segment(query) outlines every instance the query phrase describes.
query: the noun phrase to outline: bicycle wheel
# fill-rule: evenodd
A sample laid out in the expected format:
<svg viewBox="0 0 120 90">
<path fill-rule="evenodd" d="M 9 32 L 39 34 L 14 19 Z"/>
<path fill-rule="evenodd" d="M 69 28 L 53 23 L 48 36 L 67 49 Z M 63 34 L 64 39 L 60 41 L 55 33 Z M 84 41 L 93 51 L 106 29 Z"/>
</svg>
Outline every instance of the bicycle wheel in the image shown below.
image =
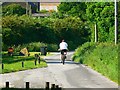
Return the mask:
<svg viewBox="0 0 120 90">
<path fill-rule="evenodd" d="M 62 55 L 62 63 L 64 64 L 65 63 L 66 55 Z"/>
</svg>

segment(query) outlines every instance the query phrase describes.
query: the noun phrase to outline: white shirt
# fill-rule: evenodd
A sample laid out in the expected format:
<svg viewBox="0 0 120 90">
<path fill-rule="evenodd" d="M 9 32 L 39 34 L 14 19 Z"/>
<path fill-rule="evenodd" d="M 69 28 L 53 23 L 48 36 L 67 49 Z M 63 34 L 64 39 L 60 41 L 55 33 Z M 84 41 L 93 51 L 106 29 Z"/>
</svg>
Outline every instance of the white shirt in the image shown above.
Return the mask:
<svg viewBox="0 0 120 90">
<path fill-rule="evenodd" d="M 67 46 L 68 48 L 68 44 L 66 42 L 62 42 L 59 44 L 60 50 L 64 49 L 68 49 Z"/>
</svg>

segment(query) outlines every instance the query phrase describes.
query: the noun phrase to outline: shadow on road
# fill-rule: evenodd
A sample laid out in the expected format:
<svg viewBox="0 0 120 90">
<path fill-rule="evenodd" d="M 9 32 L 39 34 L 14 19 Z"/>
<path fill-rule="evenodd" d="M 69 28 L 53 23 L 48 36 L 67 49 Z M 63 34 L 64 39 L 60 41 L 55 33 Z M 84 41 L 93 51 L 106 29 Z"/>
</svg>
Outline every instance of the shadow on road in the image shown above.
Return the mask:
<svg viewBox="0 0 120 90">
<path fill-rule="evenodd" d="M 61 62 L 61 60 L 59 58 L 58 60 L 54 59 L 45 59 L 45 61 L 49 64 L 60 64 Z M 81 63 L 76 63 L 70 60 L 66 60 L 65 63 L 66 64 L 79 64 Z"/>
</svg>

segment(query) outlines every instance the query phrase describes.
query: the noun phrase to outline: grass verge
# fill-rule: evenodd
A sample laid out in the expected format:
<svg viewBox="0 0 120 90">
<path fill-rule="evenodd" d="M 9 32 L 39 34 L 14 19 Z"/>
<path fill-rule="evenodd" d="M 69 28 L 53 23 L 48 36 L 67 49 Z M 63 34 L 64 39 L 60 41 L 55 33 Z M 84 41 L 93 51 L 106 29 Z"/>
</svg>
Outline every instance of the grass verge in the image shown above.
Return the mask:
<svg viewBox="0 0 120 90">
<path fill-rule="evenodd" d="M 103 75 L 107 77 L 113 81 L 119 84 L 120 84 L 118 81 L 118 45 L 114 45 L 114 43 L 100 43 L 88 42 L 79 47 L 78 48 L 73 56 L 73 60 L 76 62 L 81 62 L 79 63 L 87 65 L 89 66 Z"/>
<path fill-rule="evenodd" d="M 0 69 L 0 73 L 3 73 L 1 74 L 6 73 L 15 72 L 25 70 L 37 68 L 47 67 L 47 63 L 41 58 L 44 56 L 39 56 L 41 57 L 40 61 L 40 65 L 38 62 L 38 60 L 36 64 L 35 63 L 35 59 L 34 54 L 40 54 L 37 52 L 30 52 L 31 55 L 29 57 L 27 56 L 16 56 L 18 55 L 12 56 L 8 56 L 5 52 L 2 56 L 2 62 L 0 65 L 1 68 L 2 66 L 2 64 L 3 62 L 3 69 Z"/>
</svg>

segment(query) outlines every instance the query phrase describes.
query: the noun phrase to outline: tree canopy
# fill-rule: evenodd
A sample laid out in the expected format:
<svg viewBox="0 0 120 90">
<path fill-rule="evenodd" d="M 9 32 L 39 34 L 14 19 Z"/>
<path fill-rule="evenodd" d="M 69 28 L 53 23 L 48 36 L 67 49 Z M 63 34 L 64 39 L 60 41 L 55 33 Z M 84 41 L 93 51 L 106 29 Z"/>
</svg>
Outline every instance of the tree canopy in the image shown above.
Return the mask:
<svg viewBox="0 0 120 90">
<path fill-rule="evenodd" d="M 26 13 L 26 9 L 24 8 L 19 4 L 9 4 L 11 5 L 7 5 L 3 6 L 2 11 L 2 15 L 5 16 L 9 15 L 13 15 L 17 14 L 18 16 L 21 15 L 25 14 Z"/>
<path fill-rule="evenodd" d="M 94 25 L 97 24 L 98 36 L 98 42 L 113 42 L 114 40 L 114 27 L 115 29 L 114 22 L 115 18 L 114 17 L 114 2 L 68 2 L 62 2 L 58 7 L 58 12 L 53 12 L 55 13 L 57 18 L 50 18 L 52 17 L 46 18 L 35 18 L 28 16 L 20 14 L 17 12 L 16 8 L 12 9 L 9 8 L 8 10 L 4 8 L 8 8 L 9 7 L 4 7 L 3 9 L 5 13 L 2 19 L 2 27 L 3 33 L 2 31 L 3 37 L 3 43 L 7 45 L 20 44 L 26 43 L 30 43 L 34 41 L 36 42 L 51 43 L 56 43 L 58 44 L 62 37 L 63 38 L 70 44 L 70 46 L 75 48 L 76 47 L 88 41 L 94 41 L 94 33 L 95 35 L 94 29 Z M 118 3 L 118 22 L 120 22 L 120 15 L 119 13 L 120 11 L 119 6 L 120 8 L 120 3 Z M 10 10 L 16 11 L 16 13 L 14 13 Z M 119 29 L 118 34 L 120 31 Z M 13 4 L 12 8 L 14 6 Z M 18 7 L 19 6 L 15 5 L 16 6 Z M 25 10 L 23 9 L 22 9 L 23 11 Z M 8 14 L 6 13 L 9 12 Z M 120 29 L 120 24 L 119 27 Z"/>
<path fill-rule="evenodd" d="M 102 42 L 106 41 L 113 42 L 114 38 L 114 3 L 112 2 L 98 2 L 94 3 L 92 2 L 88 2 L 90 3 L 86 3 L 87 7 L 86 11 L 86 15 L 89 22 L 90 23 L 93 25 L 96 23 L 97 24 L 98 34 L 98 41 Z M 94 32 L 94 30 L 91 31 Z"/>
<path fill-rule="evenodd" d="M 67 16 L 77 16 L 81 18 L 83 21 L 85 19 L 85 15 L 87 6 L 86 6 L 85 2 L 62 2 L 58 7 L 58 11 L 59 13 L 64 15 Z"/>
</svg>

